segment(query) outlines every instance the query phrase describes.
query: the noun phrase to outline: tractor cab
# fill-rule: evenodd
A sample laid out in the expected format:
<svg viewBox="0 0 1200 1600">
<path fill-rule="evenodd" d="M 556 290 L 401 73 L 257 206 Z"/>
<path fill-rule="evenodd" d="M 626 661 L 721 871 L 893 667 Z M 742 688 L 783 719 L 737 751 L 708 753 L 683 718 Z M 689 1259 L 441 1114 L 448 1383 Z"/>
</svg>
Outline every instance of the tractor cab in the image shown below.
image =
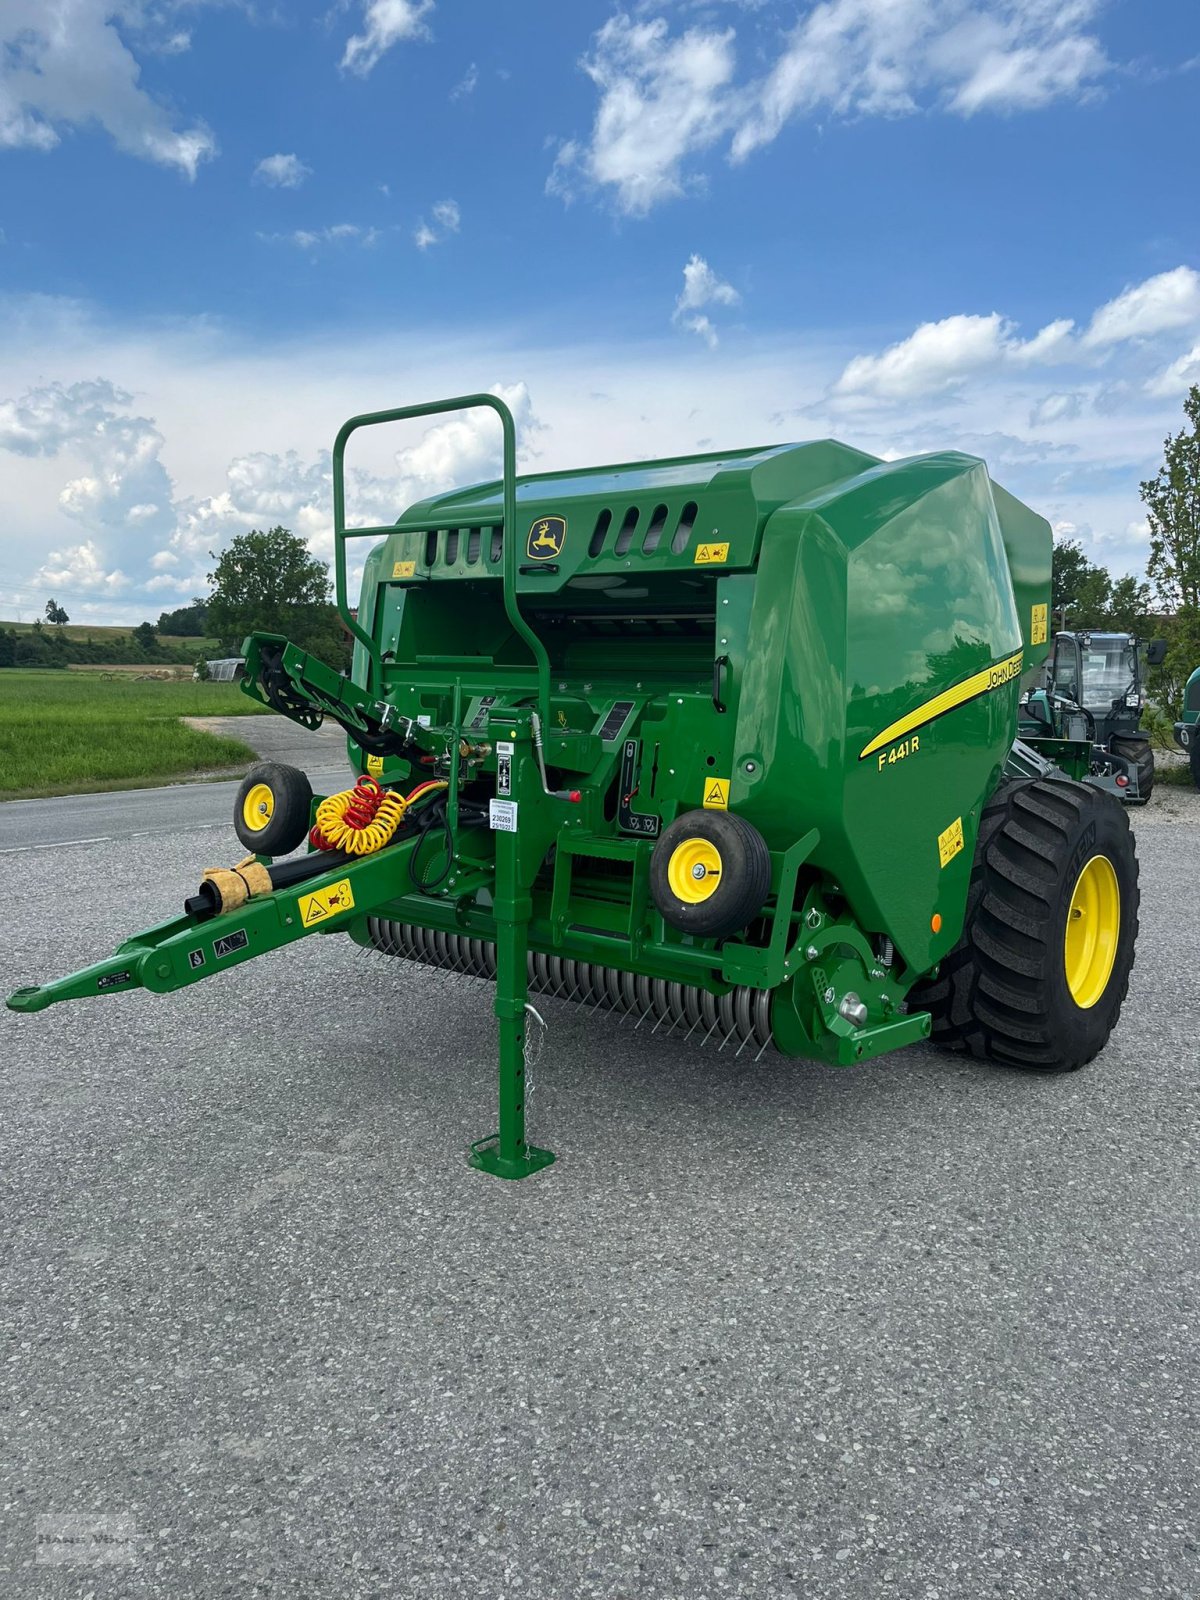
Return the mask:
<svg viewBox="0 0 1200 1600">
<path fill-rule="evenodd" d="M 1084 709 L 1097 721 L 1096 737 L 1102 742 L 1115 732 L 1134 731 L 1138 726 L 1143 703 L 1146 668 L 1162 662 L 1166 646 L 1165 640 L 1145 640 L 1126 633 L 1089 631 L 1056 633 L 1048 680 L 1051 693 Z"/>
<path fill-rule="evenodd" d="M 1112 790 L 1123 800 L 1134 804 L 1148 800 L 1154 781 L 1154 762 L 1147 735 L 1141 729 L 1147 667 L 1162 664 L 1166 651 L 1165 639 L 1146 640 L 1124 632 L 1086 631 L 1056 633 L 1047 672 L 1046 689 L 1030 696 L 1025 712 L 1027 730 L 1045 733 L 1048 728 L 1060 737 L 1085 738 L 1092 744 L 1090 780 Z"/>
</svg>

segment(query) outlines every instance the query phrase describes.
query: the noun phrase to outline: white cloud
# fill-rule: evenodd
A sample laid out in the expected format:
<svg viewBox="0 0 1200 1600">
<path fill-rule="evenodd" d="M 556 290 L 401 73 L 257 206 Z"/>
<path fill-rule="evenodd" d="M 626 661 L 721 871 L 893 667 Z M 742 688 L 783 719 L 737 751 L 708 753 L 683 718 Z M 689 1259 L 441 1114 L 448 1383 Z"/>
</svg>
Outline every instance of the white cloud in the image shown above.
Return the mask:
<svg viewBox="0 0 1200 1600">
<path fill-rule="evenodd" d="M 0 301 L 0 366 L 10 400 L 0 417 L 0 615 L 40 614 L 48 592 L 93 621 L 133 622 L 204 589 L 209 553 L 238 531 L 276 521 L 298 528 L 323 556 L 329 555 L 328 440 L 338 419 L 429 394 L 465 393 L 478 387 L 481 349 L 492 372 L 521 378 L 538 405 L 523 433 L 522 463 L 542 471 L 832 435 L 882 457 L 961 447 L 988 460 L 1000 482 L 1051 521 L 1074 523 L 1091 556 L 1117 571 L 1143 568 L 1146 548 L 1128 529 L 1142 517 L 1137 488 L 1160 460 L 1163 437 L 1180 427 L 1179 394 L 1150 395 L 1145 381 L 1197 341 L 1168 333 L 1078 354 L 1082 376 L 1062 365 L 1003 358 L 949 390 L 857 404 L 829 393 L 858 337 L 809 319 L 724 341 L 705 359 L 706 382 L 697 388 L 694 352 L 664 327 L 661 339 L 625 346 L 601 336 L 575 344 L 537 343 L 494 326 L 405 324 L 307 342 L 251 340 L 212 324 L 119 323 L 43 296 Z M 351 444 L 350 511 L 354 522 L 389 521 L 415 497 L 496 471 L 494 418 L 455 438 L 434 431 L 454 419 L 361 432 Z M 141 423 L 150 463 L 115 461 L 124 515 L 107 522 L 76 497 L 68 511 L 63 488 L 80 478 L 104 479 L 110 464 L 84 455 L 76 439 L 101 425 L 100 450 L 115 419 Z M 1030 427 L 1029 416 L 1043 399 L 1078 394 L 1080 413 Z M 71 563 L 83 588 L 34 580 L 40 566 L 62 574 Z M 717 323 L 738 313 L 719 302 L 688 312 Z M 139 522 L 139 508 L 165 506 L 170 515 Z M 421 373 L 417 392 L 402 374 Z M 155 460 L 167 478 L 150 482 Z M 90 543 L 89 559 L 69 554 Z M 1017 329 L 1011 343 L 1032 345 Z"/>
<path fill-rule="evenodd" d="M 683 268 L 684 285 L 677 299 L 672 319 L 675 323 L 698 335 L 713 349 L 719 342 L 718 333 L 711 319 L 701 308 L 715 306 L 732 306 L 740 303 L 740 296 L 731 284 L 719 278 L 703 257 L 693 253 Z"/>
<path fill-rule="evenodd" d="M 305 165 L 295 153 L 279 153 L 264 158 L 258 162 L 254 170 L 254 180 L 273 187 L 298 188 L 310 174 L 311 168 Z"/>
<path fill-rule="evenodd" d="M 18 399 L 0 402 L 0 448 L 22 457 L 66 458 L 83 470 L 61 485 L 56 499 L 61 514 L 82 526 L 87 536 L 82 542 L 53 552 L 38 574 L 40 580 L 78 591 L 121 590 L 129 585 L 119 563 L 136 564 L 147 560 L 154 544 L 174 528 L 173 485 L 160 459 L 164 439 L 150 418 L 130 414 L 132 396 L 105 379 L 95 379 L 66 386 L 54 383 L 30 389 Z"/>
<path fill-rule="evenodd" d="M 449 234 L 458 232 L 461 225 L 461 213 L 459 205 L 453 199 L 445 199 L 432 204 L 431 211 L 434 221 L 433 226 L 423 218 L 419 219 L 412 237 L 418 248 L 423 251 L 440 242 Z"/>
<path fill-rule="evenodd" d="M 61 551 L 53 551 L 34 575 L 34 583 L 56 588 L 69 594 L 90 594 L 117 595 L 130 587 L 130 580 L 121 570 L 107 570 L 95 542 L 88 540 L 78 545 Z"/>
<path fill-rule="evenodd" d="M 701 312 L 678 319 L 687 330 L 696 334 L 703 339 L 710 349 L 715 349 L 719 343 L 719 337 L 717 331 L 710 318 Z"/>
<path fill-rule="evenodd" d="M 1152 396 L 1165 397 L 1184 394 L 1191 385 L 1200 383 L 1200 344 L 1198 344 L 1159 373 L 1151 377 L 1145 385 L 1146 392 Z"/>
<path fill-rule="evenodd" d="M 684 286 L 677 301 L 677 308 L 682 311 L 696 309 L 710 304 L 735 305 L 740 302 L 740 296 L 732 285 L 718 277 L 705 259 L 694 253 L 683 268 Z"/>
<path fill-rule="evenodd" d="M 877 355 L 860 355 L 850 361 L 832 388 L 835 397 L 882 400 L 898 400 L 939 393 L 953 388 L 970 376 L 994 367 L 1005 359 L 1021 359 L 1027 348 L 1014 338 L 1013 325 L 994 312 L 989 315 L 955 315 L 919 326 L 913 334 Z"/>
<path fill-rule="evenodd" d="M 343 69 L 365 76 L 370 73 L 381 57 L 396 44 L 429 38 L 429 30 L 425 20 L 434 8 L 434 0 L 363 0 L 363 31 L 350 37 L 346 44 L 341 63 Z"/>
<path fill-rule="evenodd" d="M 445 230 L 455 232 L 459 230 L 461 219 L 460 208 L 455 201 L 448 199 L 434 203 L 431 209 L 435 221 Z"/>
<path fill-rule="evenodd" d="M 194 574 L 177 580 L 179 590 L 192 592 L 202 579 L 206 555 L 248 529 L 281 522 L 306 539 L 312 552 L 328 559 L 332 556 L 332 466 L 328 450 L 307 461 L 296 450 L 279 453 L 261 452 L 235 458 L 228 467 L 225 488 L 214 496 L 182 502 L 167 560 L 152 562 L 160 567 L 189 561 Z M 406 506 L 427 495 L 500 474 L 501 436 L 492 413 L 477 410 L 457 415 L 427 428 L 417 443 L 395 452 L 379 471 L 351 467 L 347 476 L 348 521 L 353 525 L 384 525 L 393 521 Z M 539 427 L 526 385 L 519 383 L 510 386 L 496 385 L 489 391 L 506 402 L 514 415 L 519 449 L 527 446 Z"/>
<path fill-rule="evenodd" d="M 450 101 L 455 101 L 471 96 L 477 87 L 479 79 L 477 64 L 472 61 L 463 76 L 450 92 Z"/>
<path fill-rule="evenodd" d="M 5 0 L 0 12 L 0 146 L 22 146 L 49 151 L 60 142 L 60 129 L 98 123 L 124 152 L 173 168 L 193 180 L 201 162 L 216 154 L 213 134 L 199 121 L 189 125 L 140 86 L 140 66 L 125 40 L 153 20 L 144 0 L 126 0 L 123 6 L 108 0 Z M 117 29 L 118 20 L 126 25 L 125 36 Z"/>
<path fill-rule="evenodd" d="M 774 140 L 794 118 L 898 116 L 934 111 L 965 117 L 985 111 L 1012 113 L 1090 94 L 1110 67 L 1089 26 L 1102 0 L 828 0 L 820 0 L 781 39 L 768 17 L 746 53 L 749 60 L 766 55 L 771 64 L 760 78 L 735 82 L 735 30 L 696 27 L 674 36 L 665 17 L 615 15 L 597 32 L 582 66 L 600 93 L 591 135 L 562 143 L 546 188 L 570 200 L 578 187 L 610 188 L 619 210 L 636 216 L 698 184 L 692 162 L 715 144 L 728 139 L 728 156 L 736 163 Z"/>
<path fill-rule="evenodd" d="M 364 248 L 370 248 L 378 242 L 380 235 L 378 228 L 341 223 L 317 229 L 298 229 L 287 233 L 257 234 L 260 240 L 271 243 L 284 243 L 305 251 L 313 251 L 325 246 L 354 243 Z"/>
<path fill-rule="evenodd" d="M 620 209 L 633 215 L 644 214 L 659 202 L 683 193 L 687 181 L 682 168 L 687 157 L 712 145 L 726 129 L 723 95 L 734 74 L 733 30 L 691 29 L 674 39 L 664 18 L 636 21 L 620 12 L 601 27 L 582 66 L 601 93 L 589 144 L 568 141 L 561 146 L 546 189 L 570 199 L 578 177 L 588 186 L 613 186 Z"/>
<path fill-rule="evenodd" d="M 966 379 L 1003 368 L 1024 369 L 1066 365 L 1098 365 L 1110 348 L 1200 325 L 1200 275 L 1185 266 L 1143 281 L 1098 309 L 1081 335 L 1068 317 L 1054 320 L 1029 339 L 1020 339 L 1016 325 L 993 311 L 989 316 L 960 314 L 919 326 L 911 335 L 876 355 L 858 355 L 849 362 L 831 390 L 834 398 L 887 402 L 956 390 Z M 1045 423 L 1079 413 L 1078 397 L 1056 394 L 1043 397 L 1032 420 Z M 1150 394 L 1172 393 L 1191 369 L 1192 356 L 1185 356 L 1145 385 Z M 1118 395 L 1119 380 L 1113 380 L 1095 402 L 1101 409 Z"/>
<path fill-rule="evenodd" d="M 1181 266 L 1128 288 L 1097 311 L 1084 337 L 1084 343 L 1094 348 L 1113 344 L 1130 338 L 1143 338 L 1200 324 L 1200 273 L 1186 266 Z"/>
<path fill-rule="evenodd" d="M 1042 426 L 1065 420 L 1073 420 L 1079 416 L 1082 408 L 1082 397 L 1077 393 L 1054 392 L 1041 398 L 1035 405 L 1030 414 L 1030 426 Z"/>
</svg>

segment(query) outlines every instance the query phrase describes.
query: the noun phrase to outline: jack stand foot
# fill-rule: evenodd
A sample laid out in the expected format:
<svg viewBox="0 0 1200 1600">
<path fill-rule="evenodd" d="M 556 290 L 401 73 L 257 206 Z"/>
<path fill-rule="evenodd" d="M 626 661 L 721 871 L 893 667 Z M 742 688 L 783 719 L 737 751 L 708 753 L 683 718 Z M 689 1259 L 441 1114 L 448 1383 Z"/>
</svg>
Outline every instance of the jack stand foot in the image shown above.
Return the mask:
<svg viewBox="0 0 1200 1600">
<path fill-rule="evenodd" d="M 497 1136 L 493 1135 L 473 1144 L 467 1163 L 478 1170 L 506 1179 L 518 1180 L 529 1176 L 554 1162 L 555 1156 L 552 1151 L 526 1144 L 522 1153 L 514 1157 L 501 1156 Z"/>
</svg>

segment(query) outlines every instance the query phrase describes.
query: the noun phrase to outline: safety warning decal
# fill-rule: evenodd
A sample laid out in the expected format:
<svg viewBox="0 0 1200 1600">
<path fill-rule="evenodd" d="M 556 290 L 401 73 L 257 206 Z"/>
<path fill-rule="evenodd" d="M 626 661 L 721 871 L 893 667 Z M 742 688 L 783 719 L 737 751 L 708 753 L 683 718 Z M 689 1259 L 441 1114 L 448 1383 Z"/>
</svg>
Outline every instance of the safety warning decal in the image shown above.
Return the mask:
<svg viewBox="0 0 1200 1600">
<path fill-rule="evenodd" d="M 247 947 L 249 942 L 247 932 L 243 929 L 217 939 L 212 946 L 214 958 L 219 960 Z"/>
<path fill-rule="evenodd" d="M 728 809 L 729 789 L 729 780 L 709 777 L 704 780 L 703 805 L 704 809 Z"/>
<path fill-rule="evenodd" d="M 197 970 L 201 968 L 205 965 L 205 958 L 203 950 L 198 948 L 188 953 L 188 958 L 190 969 Z"/>
<path fill-rule="evenodd" d="M 338 883 L 299 898 L 298 907 L 302 925 L 307 928 L 354 908 L 354 899 L 350 880 L 343 880 Z"/>
<path fill-rule="evenodd" d="M 697 546 L 693 564 L 722 564 L 727 562 L 730 545 L 727 541 L 720 543 L 703 543 Z"/>
<path fill-rule="evenodd" d="M 397 561 L 393 563 L 392 576 L 393 580 L 411 578 L 415 575 L 415 561 L 410 560 L 406 561 Z"/>
<path fill-rule="evenodd" d="M 382 756 L 375 754 L 369 754 L 366 759 L 366 770 L 368 774 L 373 776 L 378 777 L 382 774 L 384 766 L 384 760 Z"/>
<path fill-rule="evenodd" d="M 964 839 L 961 815 L 938 835 L 938 846 L 940 865 L 944 869 L 964 848 Z"/>
<path fill-rule="evenodd" d="M 1044 644 L 1047 640 L 1048 624 L 1048 608 L 1047 603 L 1032 606 L 1030 639 L 1032 645 Z"/>
</svg>

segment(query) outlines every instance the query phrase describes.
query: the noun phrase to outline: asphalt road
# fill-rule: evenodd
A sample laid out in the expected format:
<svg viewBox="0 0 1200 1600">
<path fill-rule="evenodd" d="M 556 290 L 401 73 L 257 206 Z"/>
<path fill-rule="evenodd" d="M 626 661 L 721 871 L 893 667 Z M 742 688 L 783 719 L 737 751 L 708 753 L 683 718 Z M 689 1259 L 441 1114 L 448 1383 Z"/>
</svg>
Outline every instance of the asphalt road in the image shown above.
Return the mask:
<svg viewBox="0 0 1200 1600">
<path fill-rule="evenodd" d="M 89 845 L 197 830 L 227 828 L 240 778 L 222 782 L 197 781 L 157 788 L 77 795 L 52 799 L 0 803 L 0 856 L 32 848 L 55 850 L 67 845 Z M 311 733 L 275 715 L 186 718 L 192 725 L 248 743 L 261 758 L 303 766 L 318 792 L 328 792 L 352 780 L 342 731 L 330 725 Z"/>
<path fill-rule="evenodd" d="M 137 994 L 0 1019 L 0 1330 L 0 1593 L 22 1597 L 408 1596 L 543 1600 L 753 1596 L 1158 1600 L 1199 1594 L 1196 1349 L 1200 796 L 1173 790 L 1138 818 L 1143 934 L 1125 1017 L 1103 1058 L 1080 1074 L 1040 1082 L 918 1048 L 845 1072 L 765 1056 L 756 1066 L 547 1002 L 550 1031 L 531 1096 L 532 1131 L 560 1160 L 528 1183 L 504 1185 L 464 1166 L 466 1144 L 494 1126 L 491 990 L 318 937 L 171 998 Z M 5 989 L 65 971 L 174 910 L 218 849 L 213 832 L 177 820 L 167 829 L 54 852 L 18 849 L 1 860 Z M 124 1516 L 120 1566 L 37 1564 L 39 1516 Z"/>
</svg>

